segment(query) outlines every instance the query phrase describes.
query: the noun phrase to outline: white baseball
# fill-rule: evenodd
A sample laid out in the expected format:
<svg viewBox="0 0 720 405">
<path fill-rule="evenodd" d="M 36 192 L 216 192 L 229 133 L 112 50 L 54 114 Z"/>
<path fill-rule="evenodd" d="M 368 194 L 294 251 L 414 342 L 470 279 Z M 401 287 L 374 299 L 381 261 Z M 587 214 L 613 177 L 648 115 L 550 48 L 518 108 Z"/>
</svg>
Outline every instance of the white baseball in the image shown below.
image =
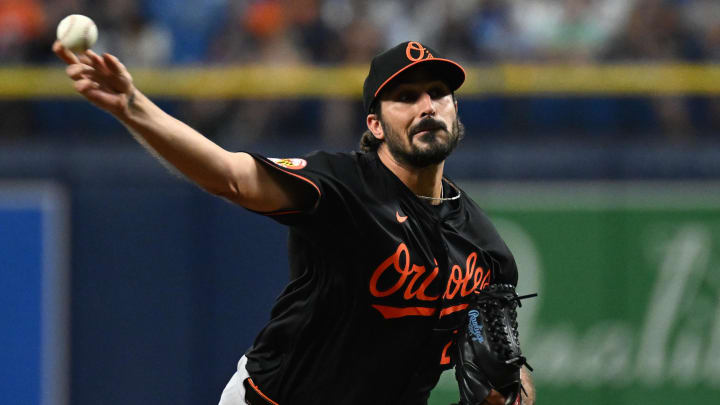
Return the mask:
<svg viewBox="0 0 720 405">
<path fill-rule="evenodd" d="M 98 35 L 98 30 L 93 20 L 86 16 L 78 14 L 72 14 L 62 19 L 58 25 L 57 30 L 57 39 L 67 48 L 74 52 L 82 52 L 92 47 L 96 42 Z"/>
</svg>

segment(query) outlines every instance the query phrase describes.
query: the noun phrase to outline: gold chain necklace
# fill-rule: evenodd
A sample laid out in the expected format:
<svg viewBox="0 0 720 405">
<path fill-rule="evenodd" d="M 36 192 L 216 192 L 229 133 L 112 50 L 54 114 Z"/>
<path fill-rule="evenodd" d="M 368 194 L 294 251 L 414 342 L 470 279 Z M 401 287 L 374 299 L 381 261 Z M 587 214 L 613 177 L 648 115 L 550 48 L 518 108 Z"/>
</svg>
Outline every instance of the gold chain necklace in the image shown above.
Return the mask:
<svg viewBox="0 0 720 405">
<path fill-rule="evenodd" d="M 444 201 L 451 201 L 459 199 L 461 196 L 461 191 L 454 186 L 453 184 L 448 182 L 448 183 L 451 187 L 457 191 L 457 195 L 450 197 L 444 197 L 444 187 L 441 188 L 441 195 L 440 197 L 436 197 L 420 195 L 416 194 L 416 197 L 426 200 L 439 201 L 443 202 Z"/>
</svg>

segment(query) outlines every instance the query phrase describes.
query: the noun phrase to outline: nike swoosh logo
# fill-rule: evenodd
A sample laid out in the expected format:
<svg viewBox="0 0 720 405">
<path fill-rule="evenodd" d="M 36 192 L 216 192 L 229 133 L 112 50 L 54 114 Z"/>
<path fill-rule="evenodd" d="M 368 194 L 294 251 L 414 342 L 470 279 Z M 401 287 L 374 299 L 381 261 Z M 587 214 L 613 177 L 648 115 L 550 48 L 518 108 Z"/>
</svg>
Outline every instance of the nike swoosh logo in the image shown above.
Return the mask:
<svg viewBox="0 0 720 405">
<path fill-rule="evenodd" d="M 399 212 L 400 211 L 396 211 L 396 218 L 399 223 L 401 223 L 405 222 L 408 218 L 407 216 L 401 216 Z"/>
</svg>

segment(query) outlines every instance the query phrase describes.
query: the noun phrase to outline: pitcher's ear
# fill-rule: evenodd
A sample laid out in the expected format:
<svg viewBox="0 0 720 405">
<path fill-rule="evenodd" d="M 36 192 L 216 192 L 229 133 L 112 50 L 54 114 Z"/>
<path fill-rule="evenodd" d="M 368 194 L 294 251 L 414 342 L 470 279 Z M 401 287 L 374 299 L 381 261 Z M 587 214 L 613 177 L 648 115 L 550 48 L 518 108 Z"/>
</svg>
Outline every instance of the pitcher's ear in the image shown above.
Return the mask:
<svg viewBox="0 0 720 405">
<path fill-rule="evenodd" d="M 368 130 L 378 139 L 384 139 L 384 133 L 381 122 L 377 114 L 368 114 L 367 117 L 366 122 Z"/>
</svg>

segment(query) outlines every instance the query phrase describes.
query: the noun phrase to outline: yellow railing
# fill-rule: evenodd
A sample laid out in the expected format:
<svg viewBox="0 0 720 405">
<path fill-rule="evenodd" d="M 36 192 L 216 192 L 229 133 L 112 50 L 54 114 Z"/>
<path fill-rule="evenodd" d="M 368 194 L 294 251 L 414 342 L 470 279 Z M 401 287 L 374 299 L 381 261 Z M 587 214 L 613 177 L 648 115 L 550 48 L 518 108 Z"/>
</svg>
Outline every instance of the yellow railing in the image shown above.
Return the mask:
<svg viewBox="0 0 720 405">
<path fill-rule="evenodd" d="M 481 97 L 487 95 L 516 96 L 625 96 L 646 96 L 679 94 L 720 95 L 720 65 L 659 64 L 593 65 L 576 65 L 503 64 L 499 65 L 467 67 L 467 81 L 459 93 L 462 97 Z M 261 66 L 219 66 L 215 67 L 175 67 L 164 69 L 131 69 L 137 86 L 147 94 L 157 97 L 209 99 L 250 98 L 291 98 L 316 97 L 359 98 L 367 66 L 320 67 L 314 66 L 275 67 Z M 77 97 L 61 65 L 50 67 L 0 67 L 0 99 L 68 98 Z"/>
</svg>

